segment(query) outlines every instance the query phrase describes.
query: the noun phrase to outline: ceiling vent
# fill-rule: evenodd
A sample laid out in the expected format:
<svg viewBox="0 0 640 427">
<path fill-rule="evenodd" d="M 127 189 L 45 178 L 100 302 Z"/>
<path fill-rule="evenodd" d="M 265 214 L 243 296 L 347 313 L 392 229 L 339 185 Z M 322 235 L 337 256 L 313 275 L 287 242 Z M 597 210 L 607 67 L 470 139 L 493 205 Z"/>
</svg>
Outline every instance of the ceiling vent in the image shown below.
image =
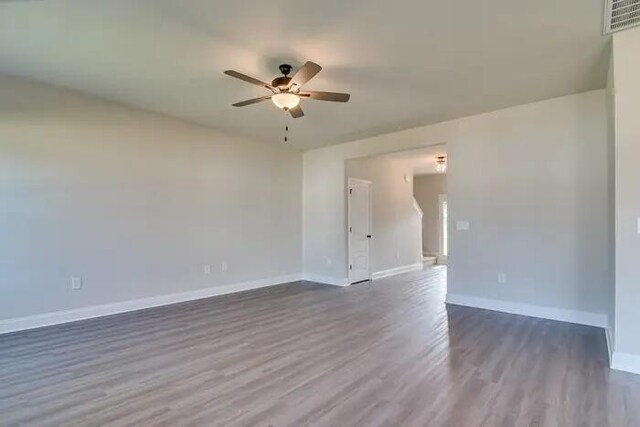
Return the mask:
<svg viewBox="0 0 640 427">
<path fill-rule="evenodd" d="M 626 29 L 639 25 L 640 25 L 640 0 L 605 0 L 605 14 L 604 33 L 607 34 Z"/>
</svg>

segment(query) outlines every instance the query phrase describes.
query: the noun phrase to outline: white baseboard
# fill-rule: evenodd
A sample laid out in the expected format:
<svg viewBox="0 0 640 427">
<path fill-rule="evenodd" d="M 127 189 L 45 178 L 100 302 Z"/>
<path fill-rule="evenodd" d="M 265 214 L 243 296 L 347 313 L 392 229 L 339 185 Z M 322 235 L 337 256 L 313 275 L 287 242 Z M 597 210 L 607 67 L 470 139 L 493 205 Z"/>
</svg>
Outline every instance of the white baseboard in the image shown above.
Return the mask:
<svg viewBox="0 0 640 427">
<path fill-rule="evenodd" d="M 336 277 L 320 275 L 315 274 L 311 273 L 304 273 L 302 276 L 302 280 L 306 281 L 343 287 L 349 286 L 348 278 L 343 278 L 341 279 Z"/>
<path fill-rule="evenodd" d="M 617 352 L 614 351 L 612 356 L 611 363 L 611 368 L 617 370 L 628 372 L 636 374 L 640 374 L 640 355 L 636 354 Z"/>
<path fill-rule="evenodd" d="M 396 275 L 413 271 L 417 271 L 422 270 L 423 266 L 422 262 L 418 263 L 393 268 L 372 273 L 372 280 L 380 279 L 381 278 L 388 277 Z"/>
<path fill-rule="evenodd" d="M 172 294 L 139 299 L 54 312 L 40 314 L 19 318 L 0 320 L 0 334 L 71 322 L 160 306 L 205 298 L 277 285 L 301 280 L 300 273 L 226 285 Z"/>
<path fill-rule="evenodd" d="M 458 305 L 478 308 L 507 313 L 547 319 L 579 324 L 604 328 L 608 325 L 607 320 L 607 316 L 603 314 L 549 307 L 532 305 L 466 295 L 454 294 L 447 294 L 446 301 L 447 304 Z"/>
</svg>

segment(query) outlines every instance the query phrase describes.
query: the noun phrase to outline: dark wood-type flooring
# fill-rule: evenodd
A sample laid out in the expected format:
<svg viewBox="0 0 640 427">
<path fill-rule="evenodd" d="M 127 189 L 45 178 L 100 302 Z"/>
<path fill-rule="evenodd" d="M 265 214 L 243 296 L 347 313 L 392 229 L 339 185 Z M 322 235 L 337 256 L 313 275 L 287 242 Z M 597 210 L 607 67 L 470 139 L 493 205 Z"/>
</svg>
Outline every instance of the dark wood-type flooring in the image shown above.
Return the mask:
<svg viewBox="0 0 640 427">
<path fill-rule="evenodd" d="M 438 267 L 344 288 L 297 283 L 97 319 L 0 336 L 0 426 L 25 425 L 100 425 L 341 426 L 517 426 L 617 426 L 640 425 L 640 376 L 609 370 L 603 329 L 454 306 L 444 306 L 446 268 Z"/>
</svg>

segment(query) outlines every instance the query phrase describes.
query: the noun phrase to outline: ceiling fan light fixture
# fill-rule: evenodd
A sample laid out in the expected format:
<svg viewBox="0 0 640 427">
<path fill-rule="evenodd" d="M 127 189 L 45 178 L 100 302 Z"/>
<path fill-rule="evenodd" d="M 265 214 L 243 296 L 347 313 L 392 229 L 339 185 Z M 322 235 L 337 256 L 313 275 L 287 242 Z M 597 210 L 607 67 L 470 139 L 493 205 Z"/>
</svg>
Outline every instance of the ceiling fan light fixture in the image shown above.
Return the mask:
<svg viewBox="0 0 640 427">
<path fill-rule="evenodd" d="M 269 95 L 243 101 L 232 104 L 235 107 L 243 107 L 271 99 L 274 105 L 290 114 L 293 119 L 304 117 L 304 113 L 300 105 L 300 98 L 303 97 L 310 100 L 326 101 L 342 103 L 348 102 L 350 98 L 349 93 L 342 93 L 319 91 L 308 91 L 300 92 L 300 88 L 304 85 L 323 69 L 319 65 L 308 60 L 303 66 L 298 69 L 292 77 L 288 77 L 292 69 L 291 65 L 283 64 L 279 67 L 283 75 L 274 79 L 271 84 L 265 82 L 246 75 L 233 70 L 226 70 L 224 74 L 257 86 L 259 86 L 270 91 Z"/>
<path fill-rule="evenodd" d="M 436 171 L 439 173 L 445 173 L 447 169 L 447 164 L 446 157 L 444 156 L 437 156 L 436 159 Z"/>
<path fill-rule="evenodd" d="M 298 105 L 300 101 L 300 97 L 298 95 L 291 93 L 279 93 L 272 96 L 272 101 L 277 107 L 282 109 L 287 110 L 294 108 Z"/>
</svg>

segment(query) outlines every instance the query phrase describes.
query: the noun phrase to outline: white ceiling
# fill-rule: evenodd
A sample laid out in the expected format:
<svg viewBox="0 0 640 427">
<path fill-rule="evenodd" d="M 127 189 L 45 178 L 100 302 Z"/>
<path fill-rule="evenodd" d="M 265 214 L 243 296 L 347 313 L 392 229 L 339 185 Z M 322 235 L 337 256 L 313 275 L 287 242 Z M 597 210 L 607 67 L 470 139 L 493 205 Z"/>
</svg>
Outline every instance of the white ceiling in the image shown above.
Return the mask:
<svg viewBox="0 0 640 427">
<path fill-rule="evenodd" d="M 322 146 L 539 100 L 604 87 L 607 39 L 601 36 L 603 0 L 466 0 L 462 1 L 422 0 L 271 0 L 7 0 L 0 2 L 0 71 L 79 90 L 149 110 L 161 112 L 280 145 L 285 122 L 291 123 L 291 144 L 302 149 Z M 301 64 L 311 59 L 325 68 L 305 89 L 351 92 L 352 98 L 348 104 L 303 100 L 306 117 L 294 121 L 269 103 L 233 108 L 230 103 L 262 95 L 266 91 L 222 74 L 230 68 L 267 81 L 276 76 L 279 63 Z"/>
</svg>

